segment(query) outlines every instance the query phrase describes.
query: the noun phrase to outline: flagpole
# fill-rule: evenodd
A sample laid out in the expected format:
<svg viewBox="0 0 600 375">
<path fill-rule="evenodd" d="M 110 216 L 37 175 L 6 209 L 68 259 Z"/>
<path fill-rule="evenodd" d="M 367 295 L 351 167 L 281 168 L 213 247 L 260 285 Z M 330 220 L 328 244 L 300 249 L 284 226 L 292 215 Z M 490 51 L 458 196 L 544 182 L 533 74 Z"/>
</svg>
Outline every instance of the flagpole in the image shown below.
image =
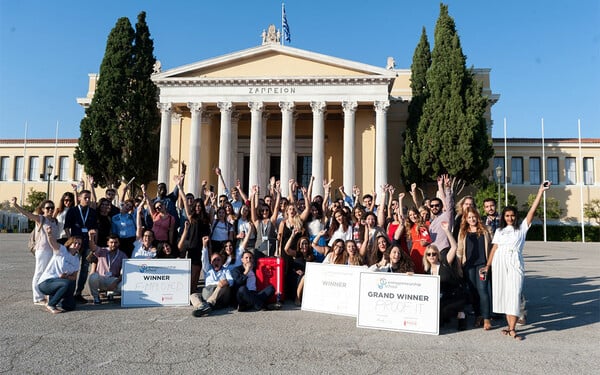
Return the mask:
<svg viewBox="0 0 600 375">
<path fill-rule="evenodd" d="M 544 242 L 547 242 L 546 221 L 546 191 L 544 191 L 543 194 L 543 238 Z M 544 120 L 542 117 L 541 121 L 542 141 L 542 147 L 543 169 L 543 176 L 546 176 L 545 150 L 544 131 Z M 547 177 L 544 177 L 544 181 L 545 179 Z"/>
<path fill-rule="evenodd" d="M 508 163 L 507 155 L 508 157 L 507 150 L 507 125 L 506 118 L 504 118 L 504 147 L 505 163 L 504 174 L 505 194 L 505 203 L 504 207 L 508 207 L 508 187 L 506 175 L 507 173 L 508 166 L 507 161 Z"/>
<path fill-rule="evenodd" d="M 23 197 L 25 193 L 25 186 L 26 170 L 27 162 L 26 164 L 27 143 L 28 127 L 28 123 L 26 120 L 25 125 L 25 131 L 23 151 L 23 167 L 21 175 L 21 183 L 20 204 L 22 207 L 24 199 Z"/>
<path fill-rule="evenodd" d="M 584 214 L 583 191 L 585 180 L 583 165 L 582 148 L 581 140 L 581 136 L 580 119 L 578 119 L 578 137 L 579 155 L 580 163 L 579 161 L 580 169 L 580 182 L 579 180 L 580 188 L 580 205 L 581 223 L 582 243 L 585 243 L 585 235 Z"/>
<path fill-rule="evenodd" d="M 282 1 L 281 14 L 281 32 L 280 41 L 282 46 L 283 46 L 285 42 L 284 22 L 284 13 L 285 11 L 284 4 Z"/>
</svg>

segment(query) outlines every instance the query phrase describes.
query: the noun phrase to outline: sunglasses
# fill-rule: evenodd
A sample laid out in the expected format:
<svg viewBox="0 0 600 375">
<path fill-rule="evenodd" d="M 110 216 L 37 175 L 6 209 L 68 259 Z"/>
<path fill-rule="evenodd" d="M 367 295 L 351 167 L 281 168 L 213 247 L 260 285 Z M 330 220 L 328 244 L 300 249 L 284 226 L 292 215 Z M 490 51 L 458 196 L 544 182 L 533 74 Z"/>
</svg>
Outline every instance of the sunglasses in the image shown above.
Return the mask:
<svg viewBox="0 0 600 375">
<path fill-rule="evenodd" d="M 437 253 L 427 253 L 425 254 L 429 257 L 433 256 L 437 256 L 439 254 Z"/>
<path fill-rule="evenodd" d="M 431 204 L 430 207 L 434 208 L 434 207 L 438 208 L 441 206 L 438 204 Z"/>
<path fill-rule="evenodd" d="M 73 200 L 67 198 L 67 199 L 62 200 L 65 202 L 70 202 Z"/>
<path fill-rule="evenodd" d="M 44 209 L 49 210 L 53 210 L 56 208 L 53 206 L 47 206 L 45 207 L 44 208 Z"/>
<path fill-rule="evenodd" d="M 163 206 L 162 205 L 158 205 L 153 208 L 157 209 L 162 209 Z"/>
</svg>

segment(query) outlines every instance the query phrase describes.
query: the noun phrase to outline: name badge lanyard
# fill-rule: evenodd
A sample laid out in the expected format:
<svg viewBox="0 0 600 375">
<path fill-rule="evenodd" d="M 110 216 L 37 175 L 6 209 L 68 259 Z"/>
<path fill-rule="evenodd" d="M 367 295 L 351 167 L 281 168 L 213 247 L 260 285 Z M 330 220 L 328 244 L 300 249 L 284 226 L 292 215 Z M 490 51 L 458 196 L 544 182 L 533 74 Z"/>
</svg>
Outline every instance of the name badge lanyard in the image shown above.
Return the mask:
<svg viewBox="0 0 600 375">
<path fill-rule="evenodd" d="M 79 212 L 80 212 L 80 216 L 82 220 L 83 227 L 87 227 L 86 223 L 89 213 L 89 207 L 88 209 L 84 218 L 82 211 L 81 206 L 78 206 Z"/>
</svg>

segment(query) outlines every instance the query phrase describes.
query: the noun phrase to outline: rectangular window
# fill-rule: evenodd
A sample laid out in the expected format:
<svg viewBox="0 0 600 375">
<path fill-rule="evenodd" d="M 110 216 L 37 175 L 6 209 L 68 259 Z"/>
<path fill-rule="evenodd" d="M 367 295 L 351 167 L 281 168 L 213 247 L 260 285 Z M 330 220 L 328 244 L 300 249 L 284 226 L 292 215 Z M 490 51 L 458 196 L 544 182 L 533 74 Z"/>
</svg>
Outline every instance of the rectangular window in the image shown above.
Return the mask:
<svg viewBox="0 0 600 375">
<path fill-rule="evenodd" d="M 59 169 L 59 177 L 60 181 L 66 181 L 68 180 L 69 164 L 69 157 L 67 156 L 63 156 L 59 157 L 59 164 L 60 162 Z"/>
<path fill-rule="evenodd" d="M 9 157 L 5 156 L 4 156 L 0 158 L 0 181 L 6 181 L 8 180 L 9 170 L 8 172 L 9 166 L 9 161 L 10 161 Z"/>
<path fill-rule="evenodd" d="M 50 180 L 52 179 L 52 175 L 56 173 L 55 167 L 54 158 L 53 156 L 46 156 L 44 159 L 44 170 L 43 172 L 44 176 L 44 180 Z"/>
<path fill-rule="evenodd" d="M 504 183 L 504 177 L 506 174 L 505 164 L 504 161 L 504 157 L 494 157 L 494 170 L 492 171 L 494 180 L 497 183 Z M 500 178 L 497 177 L 500 175 Z"/>
<path fill-rule="evenodd" d="M 587 157 L 583 159 L 584 174 L 584 184 L 587 185 L 593 185 L 594 183 L 594 159 L 590 157 Z"/>
<path fill-rule="evenodd" d="M 558 158 L 556 157 L 548 157 L 547 161 L 546 172 L 546 177 L 552 184 L 557 185 L 559 184 L 559 179 Z"/>
<path fill-rule="evenodd" d="M 24 174 L 23 176 L 24 170 L 24 157 L 22 156 L 18 156 L 16 157 L 15 158 L 15 162 L 14 175 L 13 177 L 14 181 L 22 181 L 24 178 Z"/>
<path fill-rule="evenodd" d="M 539 185 L 541 182 L 541 161 L 539 157 L 532 157 L 530 158 L 529 159 L 529 176 L 530 184 L 535 185 Z"/>
<path fill-rule="evenodd" d="M 577 183 L 576 164 L 576 158 L 572 157 L 568 157 L 566 158 L 565 159 L 565 184 L 569 185 L 573 185 Z"/>
<path fill-rule="evenodd" d="M 31 156 L 29 159 L 29 175 L 28 177 L 29 181 L 34 181 L 38 180 L 39 174 L 39 157 L 35 156 Z"/>
<path fill-rule="evenodd" d="M 523 158 L 521 157 L 512 157 L 511 160 L 511 183 L 514 184 L 523 184 Z"/>
<path fill-rule="evenodd" d="M 81 164 L 77 161 L 75 161 L 75 171 L 74 180 L 76 181 L 80 181 L 82 177 L 83 169 L 83 165 Z"/>
</svg>

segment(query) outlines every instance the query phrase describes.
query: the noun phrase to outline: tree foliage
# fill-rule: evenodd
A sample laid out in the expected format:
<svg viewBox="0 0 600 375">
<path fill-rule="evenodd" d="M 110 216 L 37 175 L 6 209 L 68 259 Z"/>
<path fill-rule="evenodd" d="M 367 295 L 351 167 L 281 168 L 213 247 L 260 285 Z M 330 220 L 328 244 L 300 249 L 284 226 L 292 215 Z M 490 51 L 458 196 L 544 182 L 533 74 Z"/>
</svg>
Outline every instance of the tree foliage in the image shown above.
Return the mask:
<svg viewBox="0 0 600 375">
<path fill-rule="evenodd" d="M 75 152 L 76 159 L 84 165 L 87 174 L 92 175 L 100 185 L 118 187 L 122 177 L 129 178 L 135 176 L 141 183 L 151 180 L 156 170 L 158 152 L 151 152 L 158 148 L 158 128 L 160 120 L 156 103 L 157 89 L 150 77 L 155 59 L 153 55 L 153 45 L 145 20 L 145 12 L 138 15 L 137 31 L 133 29 L 129 20 L 124 17 L 120 18 L 108 36 L 105 54 L 101 65 L 94 97 L 81 122 L 79 144 Z"/>
<path fill-rule="evenodd" d="M 406 188 L 413 182 L 420 185 L 423 181 L 423 177 L 418 164 L 419 149 L 417 141 L 417 130 L 419 122 L 428 93 L 426 74 L 431 64 L 431 52 L 425 28 L 423 26 L 421 37 L 414 53 L 411 68 L 411 82 L 412 98 L 408 107 L 408 112 L 407 127 L 404 133 L 404 145 L 403 156 L 401 162 L 401 171 L 402 179 Z"/>
<path fill-rule="evenodd" d="M 417 165 L 424 179 L 432 181 L 441 173 L 448 173 L 470 183 L 477 181 L 483 172 L 489 165 L 489 160 L 493 154 L 492 142 L 488 133 L 484 116 L 488 101 L 482 94 L 482 87 L 474 78 L 473 72 L 466 69 L 466 58 L 463 53 L 454 21 L 449 15 L 447 6 L 441 3 L 439 17 L 436 24 L 434 46 L 431 56 L 431 66 L 426 70 L 425 95 L 417 92 L 415 107 L 421 107 L 420 101 L 425 98 L 415 134 L 413 122 L 418 112 L 411 112 L 411 124 L 407 125 L 406 140 L 413 141 L 408 147 L 411 152 L 405 152 L 405 158 L 412 158 L 404 162 L 403 172 L 408 173 L 410 165 Z M 412 71 L 415 78 L 421 75 L 421 71 Z M 417 51 L 423 48 L 420 41 Z"/>
<path fill-rule="evenodd" d="M 546 197 L 546 217 L 549 219 L 559 219 L 564 211 L 560 206 L 560 201 L 553 197 Z M 524 212 L 528 212 L 536 197 L 536 194 L 528 194 L 527 204 L 524 204 L 522 208 Z M 538 219 L 543 219 L 544 209 L 543 200 L 542 200 L 536 210 L 535 215 Z"/>
<path fill-rule="evenodd" d="M 589 219 L 594 219 L 597 223 L 600 222 L 600 199 L 594 199 L 584 205 L 584 216 L 588 218 Z"/>
</svg>

